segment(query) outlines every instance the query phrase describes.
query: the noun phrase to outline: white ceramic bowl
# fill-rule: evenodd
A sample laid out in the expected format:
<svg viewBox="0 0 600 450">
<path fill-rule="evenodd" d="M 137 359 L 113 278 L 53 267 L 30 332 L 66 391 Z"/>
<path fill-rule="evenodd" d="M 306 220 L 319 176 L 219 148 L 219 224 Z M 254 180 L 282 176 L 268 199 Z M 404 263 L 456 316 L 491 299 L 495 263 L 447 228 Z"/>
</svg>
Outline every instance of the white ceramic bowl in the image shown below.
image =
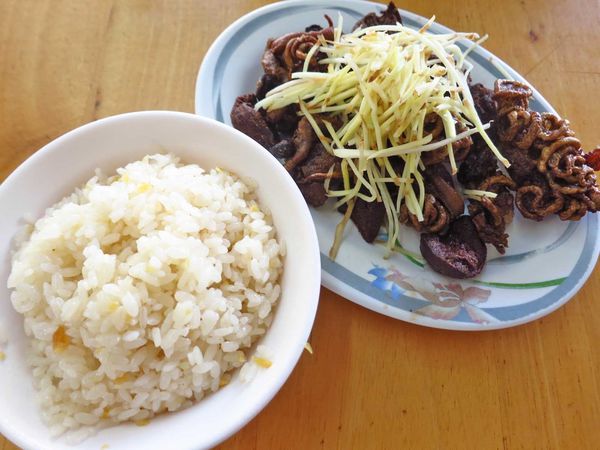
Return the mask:
<svg viewBox="0 0 600 450">
<path fill-rule="evenodd" d="M 206 168 L 219 166 L 258 182 L 258 194 L 261 204 L 271 211 L 279 237 L 285 242 L 287 251 L 282 282 L 282 294 L 272 325 L 261 341 L 274 353 L 273 366 L 262 371 L 249 383 L 243 383 L 235 376 L 230 384 L 188 409 L 160 416 L 144 427 L 125 424 L 103 430 L 76 447 L 97 450 L 107 443 L 110 449 L 198 449 L 215 445 L 241 428 L 269 402 L 289 376 L 301 354 L 313 323 L 318 301 L 320 284 L 320 262 L 316 233 L 307 207 L 297 187 L 276 159 L 251 139 L 236 130 L 215 121 L 184 113 L 156 111 L 130 113 L 99 120 L 67 133 L 44 147 L 14 171 L 0 187 L 0 248 L 1 264 L 0 287 L 0 323 L 10 341 L 3 347 L 7 357 L 0 364 L 0 432 L 21 447 L 29 449 L 74 449 L 63 439 L 52 439 L 40 418 L 30 372 L 25 361 L 26 343 L 22 318 L 12 310 L 6 283 L 10 268 L 11 239 L 23 224 L 23 216 L 29 214 L 37 218 L 50 206 L 91 177 L 96 167 L 108 172 L 151 153 L 168 151 L 177 154 L 187 163 L 196 163 Z"/>
</svg>

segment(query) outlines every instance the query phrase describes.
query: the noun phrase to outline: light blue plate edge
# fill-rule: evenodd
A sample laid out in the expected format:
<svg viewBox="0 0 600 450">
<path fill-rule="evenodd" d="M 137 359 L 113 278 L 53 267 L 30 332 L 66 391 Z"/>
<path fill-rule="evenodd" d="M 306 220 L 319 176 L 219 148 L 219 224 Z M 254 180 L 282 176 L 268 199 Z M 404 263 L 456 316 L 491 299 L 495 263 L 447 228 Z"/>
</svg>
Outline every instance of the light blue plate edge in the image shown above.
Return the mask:
<svg viewBox="0 0 600 450">
<path fill-rule="evenodd" d="M 581 221 L 587 225 L 584 249 L 572 271 L 560 285 L 538 298 L 523 304 L 505 307 L 479 308 L 499 320 L 491 323 L 473 323 L 462 314 L 450 320 L 433 319 L 413 312 L 429 303 L 403 294 L 397 299 L 393 299 L 384 291 L 374 286 L 367 280 L 333 261 L 321 252 L 322 276 L 323 286 L 352 301 L 376 312 L 398 319 L 430 327 L 455 330 L 489 330 L 510 327 L 529 322 L 548 314 L 566 303 L 586 281 L 594 267 L 600 251 L 600 236 L 598 232 L 598 216 L 589 215 Z M 318 0 L 289 0 L 260 8 L 240 18 L 226 29 L 213 44 L 205 56 L 198 74 L 196 86 L 195 107 L 197 114 L 225 122 L 220 103 L 220 85 L 224 71 L 235 49 L 255 30 L 263 27 L 271 21 L 294 12 L 318 9 L 333 9 L 341 11 L 357 19 L 364 15 L 365 8 L 382 10 L 385 6 L 380 4 L 357 0 L 347 0 L 343 2 L 326 2 Z M 477 48 L 469 57 L 498 79 L 503 76 L 489 59 L 493 58 L 518 80 L 523 78 L 500 59 L 483 48 Z M 534 89 L 532 105 L 534 110 L 555 112 L 551 105 Z M 404 24 L 413 27 L 420 27 L 427 19 L 401 9 Z M 212 86 L 211 102 L 202 101 L 200 86 Z M 449 28 L 436 24 L 434 32 L 452 32 Z"/>
</svg>

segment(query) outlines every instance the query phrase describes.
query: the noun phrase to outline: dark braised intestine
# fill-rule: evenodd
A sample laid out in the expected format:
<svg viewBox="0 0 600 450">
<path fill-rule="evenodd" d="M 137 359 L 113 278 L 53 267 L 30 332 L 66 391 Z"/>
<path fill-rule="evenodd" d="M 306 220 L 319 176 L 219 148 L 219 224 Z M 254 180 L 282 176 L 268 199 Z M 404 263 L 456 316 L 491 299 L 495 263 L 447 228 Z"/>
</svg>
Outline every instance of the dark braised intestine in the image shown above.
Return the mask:
<svg viewBox="0 0 600 450">
<path fill-rule="evenodd" d="M 425 119 L 425 134 L 431 134 L 432 138 L 432 143 L 446 138 L 443 122 L 440 116 L 435 113 L 429 113 Z M 461 162 L 466 158 L 470 150 L 472 143 L 472 139 L 469 135 L 452 143 L 452 147 L 454 154 L 455 162 Z M 426 166 L 437 164 L 448 160 L 448 151 L 446 145 L 441 148 L 422 153 L 421 159 Z M 456 130 L 457 134 L 466 131 L 466 127 L 461 123 L 457 122 Z"/>
<path fill-rule="evenodd" d="M 444 163 L 439 163 L 428 167 L 424 174 L 425 193 L 423 208 L 423 221 L 419 222 L 417 216 L 411 213 L 405 203 L 401 205 L 399 217 L 400 223 L 414 227 L 418 232 L 433 233 L 441 233 L 445 232 L 450 222 L 464 213 L 464 200 L 462 196 L 455 187 L 453 179 L 447 167 Z"/>
<path fill-rule="evenodd" d="M 450 222 L 450 216 L 446 207 L 431 194 L 426 194 L 423 207 L 423 221 L 419 221 L 416 215 L 411 213 L 405 203 L 401 205 L 399 218 L 400 223 L 414 227 L 418 232 L 431 233 L 443 233 L 447 228 Z"/>
<path fill-rule="evenodd" d="M 551 113 L 539 113 L 529 109 L 529 99 L 532 94 L 531 89 L 523 83 L 506 80 L 496 80 L 494 96 L 498 106 L 498 113 L 496 129 L 503 154 L 512 164 L 508 170 L 517 185 L 516 202 L 517 207 L 526 218 L 540 220 L 549 215 L 557 213 L 562 220 L 578 220 L 589 211 L 596 212 L 600 207 L 600 191 L 596 185 L 596 179 L 593 169 L 587 165 L 580 141 L 575 138 L 568 122 Z"/>
<path fill-rule="evenodd" d="M 474 136 L 471 150 L 459 169 L 458 178 L 464 187 L 475 190 L 491 192 L 497 195 L 493 198 L 484 196 L 478 199 L 469 199 L 468 210 L 479 235 L 484 242 L 493 245 L 501 254 L 505 253 L 505 249 L 508 245 L 508 235 L 505 228 L 512 222 L 514 214 L 514 199 L 511 191 L 515 189 L 515 182 L 498 170 L 498 161 L 480 136 Z M 482 85 L 478 84 L 470 87 L 476 109 L 481 119 L 487 121 L 493 120 L 496 115 L 496 103 L 492 96 L 493 92 Z M 487 132 L 492 139 L 496 140 L 496 130 L 494 126 Z"/>
<path fill-rule="evenodd" d="M 494 175 L 490 176 L 481 182 L 476 188 L 478 190 L 491 192 L 497 195 L 493 198 L 483 196 L 478 200 L 471 200 L 468 206 L 468 210 L 480 236 L 483 241 L 493 245 L 501 254 L 505 254 L 505 249 L 508 245 L 508 235 L 505 228 L 512 222 L 514 215 L 514 200 L 511 192 L 515 187 L 514 181 L 500 172 L 498 170 Z"/>
<path fill-rule="evenodd" d="M 301 70 L 308 53 L 315 44 L 321 39 L 332 40 L 334 31 L 333 22 L 328 16 L 325 16 L 329 25 L 327 28 L 313 31 L 289 33 L 276 39 L 269 41 L 261 62 L 266 73 L 276 75 L 281 81 L 285 81 L 289 80 L 292 72 Z M 314 55 L 309 62 L 309 68 L 313 71 L 317 71 L 321 70 L 326 66 L 318 64 L 318 56 Z"/>
<path fill-rule="evenodd" d="M 393 2 L 390 2 L 387 7 L 385 11 L 378 15 L 375 13 L 370 13 L 363 17 L 363 18 L 356 22 L 352 29 L 353 31 L 359 28 L 364 28 L 372 26 L 383 25 L 394 25 L 398 23 L 402 24 L 402 19 L 396 7 Z"/>
</svg>

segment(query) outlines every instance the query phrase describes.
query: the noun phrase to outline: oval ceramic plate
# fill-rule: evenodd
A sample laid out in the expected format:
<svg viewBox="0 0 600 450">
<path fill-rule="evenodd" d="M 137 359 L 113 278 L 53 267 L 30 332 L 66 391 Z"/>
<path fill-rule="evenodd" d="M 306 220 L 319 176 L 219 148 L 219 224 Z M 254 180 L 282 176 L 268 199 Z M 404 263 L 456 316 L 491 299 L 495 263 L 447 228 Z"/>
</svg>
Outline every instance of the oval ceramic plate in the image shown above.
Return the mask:
<svg viewBox="0 0 600 450">
<path fill-rule="evenodd" d="M 518 213 L 508 229 L 510 246 L 505 255 L 500 255 L 488 245 L 488 263 L 478 279 L 457 281 L 440 276 L 416 259 L 397 254 L 385 259 L 385 246 L 367 244 L 361 238 L 353 224 L 346 227 L 345 237 L 336 261 L 331 261 L 327 256 L 340 215 L 327 204 L 320 208 L 310 208 L 319 238 L 321 254 L 323 285 L 346 298 L 372 310 L 395 318 L 431 327 L 461 330 L 497 329 L 521 324 L 543 316 L 557 309 L 572 297 L 587 279 L 596 262 L 600 247 L 597 215 L 589 214 L 579 222 L 563 222 L 552 216 L 541 223 L 525 220 Z M 262 74 L 260 59 L 268 38 L 303 29 L 314 23 L 325 25 L 324 14 L 330 15 L 336 24 L 340 13 L 347 32 L 359 18 L 370 12 L 383 10 L 384 5 L 360 1 L 289 0 L 258 9 L 239 19 L 222 33 L 209 50 L 201 66 L 196 85 L 196 113 L 230 124 L 229 113 L 236 97 L 255 90 L 255 84 Z M 472 79 L 492 88 L 495 79 L 504 77 L 497 68 L 500 64 L 514 79 L 523 80 L 516 72 L 484 49 L 478 47 L 468 58 L 474 66 Z M 403 247 L 418 254 L 419 236 L 413 229 L 404 228 L 401 241 Z M 419 29 L 427 19 L 402 10 L 404 25 Z M 536 90 L 530 106 L 539 111 L 555 111 Z M 435 33 L 447 33 L 452 31 L 436 23 L 430 30 Z"/>
</svg>

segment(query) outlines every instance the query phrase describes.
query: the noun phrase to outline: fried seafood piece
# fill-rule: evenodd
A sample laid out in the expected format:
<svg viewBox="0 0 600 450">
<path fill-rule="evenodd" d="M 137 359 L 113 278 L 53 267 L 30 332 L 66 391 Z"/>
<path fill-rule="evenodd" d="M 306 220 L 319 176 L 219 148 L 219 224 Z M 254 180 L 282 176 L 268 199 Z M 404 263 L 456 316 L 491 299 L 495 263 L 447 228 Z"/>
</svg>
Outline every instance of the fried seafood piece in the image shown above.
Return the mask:
<svg viewBox="0 0 600 450">
<path fill-rule="evenodd" d="M 588 212 L 597 212 L 600 208 L 600 191 L 597 186 L 594 171 L 587 163 L 580 141 L 575 138 L 568 122 L 551 113 L 539 113 L 529 109 L 529 102 L 532 92 L 528 86 L 517 81 L 497 80 L 494 89 L 494 98 L 497 104 L 497 132 L 503 154 L 512 164 L 508 170 L 516 185 L 516 206 L 525 217 L 535 220 L 541 220 L 551 214 L 558 214 L 562 220 L 578 220 Z"/>
<path fill-rule="evenodd" d="M 480 237 L 472 219 L 465 215 L 460 217 L 451 223 L 447 233 L 442 235 L 435 233 L 422 233 L 420 240 L 420 250 L 422 255 L 432 269 L 437 272 L 450 277 L 463 279 L 473 277 L 479 274 L 483 268 L 487 257 L 487 249 Z"/>
<path fill-rule="evenodd" d="M 377 13 L 370 13 L 365 16 L 358 21 L 356 23 L 351 30 L 353 31 L 359 28 L 364 28 L 379 25 L 395 25 L 398 23 L 402 24 L 402 19 L 394 3 L 390 2 L 387 7 L 385 11 L 378 15 Z"/>
</svg>

